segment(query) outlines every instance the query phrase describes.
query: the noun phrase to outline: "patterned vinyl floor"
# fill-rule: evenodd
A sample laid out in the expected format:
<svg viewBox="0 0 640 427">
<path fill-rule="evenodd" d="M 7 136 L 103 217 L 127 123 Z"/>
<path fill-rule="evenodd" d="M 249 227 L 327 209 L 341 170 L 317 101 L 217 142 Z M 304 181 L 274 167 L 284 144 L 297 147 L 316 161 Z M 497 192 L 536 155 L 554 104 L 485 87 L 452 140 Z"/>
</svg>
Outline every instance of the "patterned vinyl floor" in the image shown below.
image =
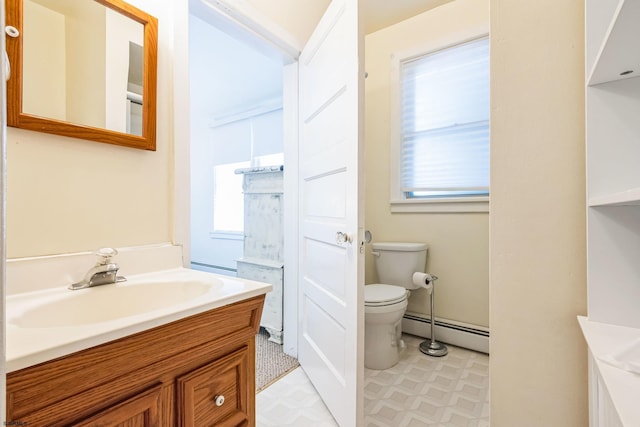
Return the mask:
<svg viewBox="0 0 640 427">
<path fill-rule="evenodd" d="M 434 358 L 423 355 L 417 348 L 424 338 L 405 335 L 406 348 L 399 363 L 388 370 L 380 371 L 365 369 L 365 427 L 411 427 L 444 426 L 451 427 L 489 427 L 489 355 L 449 345 L 449 355 L 441 358 Z M 297 368 L 261 392 L 257 396 L 257 427 L 337 427 L 335 422 L 301 368 Z"/>
</svg>

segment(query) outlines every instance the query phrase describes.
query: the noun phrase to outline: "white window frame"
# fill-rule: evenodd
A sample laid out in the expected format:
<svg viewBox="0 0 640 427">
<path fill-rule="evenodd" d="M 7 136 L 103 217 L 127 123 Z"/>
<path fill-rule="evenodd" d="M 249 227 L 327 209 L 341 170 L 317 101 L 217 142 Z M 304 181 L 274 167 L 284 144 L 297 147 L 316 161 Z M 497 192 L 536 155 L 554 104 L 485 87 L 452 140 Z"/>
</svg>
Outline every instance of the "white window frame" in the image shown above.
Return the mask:
<svg viewBox="0 0 640 427">
<path fill-rule="evenodd" d="M 488 212 L 490 196 L 464 197 L 416 198 L 407 198 L 401 190 L 400 180 L 401 125 L 401 114 L 400 65 L 405 61 L 431 54 L 443 50 L 455 47 L 459 45 L 490 36 L 485 32 L 447 44 L 443 44 L 429 48 L 414 49 L 409 51 L 398 52 L 391 55 L 391 80 L 390 85 L 391 91 L 390 122 L 390 208 L 392 213 L 431 212 Z"/>
</svg>

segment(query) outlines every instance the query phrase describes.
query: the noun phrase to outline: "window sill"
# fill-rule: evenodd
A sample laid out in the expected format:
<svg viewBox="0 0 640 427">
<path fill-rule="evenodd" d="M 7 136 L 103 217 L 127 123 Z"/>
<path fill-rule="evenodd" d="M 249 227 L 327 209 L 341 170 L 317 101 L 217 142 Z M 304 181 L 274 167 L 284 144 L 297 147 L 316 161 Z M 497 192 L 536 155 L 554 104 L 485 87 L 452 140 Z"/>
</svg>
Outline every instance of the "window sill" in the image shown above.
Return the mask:
<svg viewBox="0 0 640 427">
<path fill-rule="evenodd" d="M 462 198 L 421 199 L 411 199 L 391 200 L 390 205 L 390 209 L 392 213 L 462 213 L 489 212 L 489 196 L 484 197 Z"/>
<path fill-rule="evenodd" d="M 209 232 L 209 236 L 211 239 L 222 240 L 243 240 L 244 236 L 243 232 L 233 232 L 215 231 L 211 231 L 213 232 Z"/>
</svg>

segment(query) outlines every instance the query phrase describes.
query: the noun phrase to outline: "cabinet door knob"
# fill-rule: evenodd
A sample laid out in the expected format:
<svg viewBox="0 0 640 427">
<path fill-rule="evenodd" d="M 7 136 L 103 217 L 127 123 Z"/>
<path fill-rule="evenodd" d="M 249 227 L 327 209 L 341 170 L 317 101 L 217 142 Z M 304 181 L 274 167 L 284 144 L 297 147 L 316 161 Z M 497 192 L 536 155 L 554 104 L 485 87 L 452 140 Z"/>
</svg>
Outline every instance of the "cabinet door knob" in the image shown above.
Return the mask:
<svg viewBox="0 0 640 427">
<path fill-rule="evenodd" d="M 219 395 L 214 397 L 216 406 L 220 407 L 221 406 L 224 404 L 225 399 L 224 395 Z"/>
</svg>

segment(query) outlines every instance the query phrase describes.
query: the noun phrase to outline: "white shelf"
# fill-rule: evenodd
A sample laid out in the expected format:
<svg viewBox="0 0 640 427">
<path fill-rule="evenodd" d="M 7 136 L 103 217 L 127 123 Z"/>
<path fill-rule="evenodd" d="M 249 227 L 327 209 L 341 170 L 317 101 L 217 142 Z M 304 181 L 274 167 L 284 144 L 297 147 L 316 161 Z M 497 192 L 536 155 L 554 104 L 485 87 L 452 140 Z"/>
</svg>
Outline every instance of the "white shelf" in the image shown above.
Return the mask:
<svg viewBox="0 0 640 427">
<path fill-rule="evenodd" d="M 589 198 L 588 203 L 589 207 L 606 206 L 640 206 L 640 188 L 634 188 L 624 191 L 618 192 L 596 197 Z"/>
<path fill-rule="evenodd" d="M 588 77 L 588 84 L 591 86 L 607 82 L 640 76 L 640 49 L 639 45 L 640 37 L 640 0 L 620 0 L 612 22 L 606 34 L 592 69 Z M 632 69 L 634 73 L 623 76 L 619 74 Z"/>
<path fill-rule="evenodd" d="M 587 343 L 595 361 L 609 395 L 624 426 L 640 426 L 640 408 L 638 404 L 638 396 L 640 396 L 640 376 L 613 366 L 601 361 L 600 357 L 617 351 L 640 337 L 640 329 L 613 325 L 591 321 L 584 317 L 578 315 L 578 319 Z"/>
</svg>

